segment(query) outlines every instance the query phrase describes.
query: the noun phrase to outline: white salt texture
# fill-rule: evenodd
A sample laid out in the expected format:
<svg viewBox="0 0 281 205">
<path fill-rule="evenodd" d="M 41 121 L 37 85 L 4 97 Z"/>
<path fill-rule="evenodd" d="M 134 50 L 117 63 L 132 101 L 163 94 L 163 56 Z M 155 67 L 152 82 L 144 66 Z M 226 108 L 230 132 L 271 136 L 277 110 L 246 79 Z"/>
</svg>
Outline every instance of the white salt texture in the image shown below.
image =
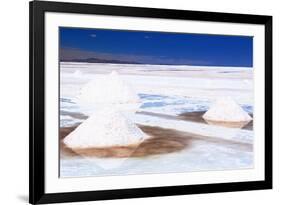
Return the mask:
<svg viewBox="0 0 281 205">
<path fill-rule="evenodd" d="M 100 110 L 96 112 L 86 120 L 65 138 L 64 142 L 68 147 L 73 148 L 105 147 L 118 146 L 138 144 L 148 137 L 147 135 L 140 130 L 134 123 L 129 120 L 118 111 L 114 108 L 109 107 Z"/>
<path fill-rule="evenodd" d="M 94 77 L 96 78 L 92 80 L 81 89 L 80 94 L 78 97 L 78 103 L 85 104 L 116 104 L 139 103 L 139 98 L 137 94 L 124 82 L 116 71 L 112 71 L 109 75 Z"/>
<path fill-rule="evenodd" d="M 228 97 L 224 97 L 216 100 L 216 101 L 210 108 L 202 117 L 206 120 L 214 121 L 229 122 L 240 122 L 249 121 L 253 119 L 248 115 L 248 113 L 243 110 L 232 98 Z"/>
<path fill-rule="evenodd" d="M 82 77 L 83 74 L 82 73 L 80 70 L 76 70 L 73 74 L 74 77 L 77 78 Z"/>
</svg>

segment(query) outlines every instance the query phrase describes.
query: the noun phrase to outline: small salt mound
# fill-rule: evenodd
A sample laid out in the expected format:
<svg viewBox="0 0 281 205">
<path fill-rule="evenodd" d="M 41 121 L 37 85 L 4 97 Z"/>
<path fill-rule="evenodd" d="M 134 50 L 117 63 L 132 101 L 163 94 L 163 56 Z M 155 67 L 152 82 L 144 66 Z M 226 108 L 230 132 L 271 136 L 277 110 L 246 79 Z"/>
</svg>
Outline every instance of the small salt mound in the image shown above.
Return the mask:
<svg viewBox="0 0 281 205">
<path fill-rule="evenodd" d="M 105 104 L 118 104 L 133 103 L 137 103 L 139 102 L 139 98 L 137 94 L 125 83 L 124 82 L 116 71 L 114 71 L 108 75 L 99 77 L 97 77 L 82 88 L 78 97 L 78 102 L 84 104 L 97 104 L 101 103 Z"/>
<path fill-rule="evenodd" d="M 82 76 L 82 72 L 80 70 L 76 70 L 73 74 L 74 77 L 81 77 Z"/>
<path fill-rule="evenodd" d="M 234 100 L 229 97 L 225 97 L 217 100 L 203 116 L 205 120 L 217 121 L 232 122 L 243 122 L 252 120 L 252 119 L 248 114 L 248 113 L 243 110 Z"/>
<path fill-rule="evenodd" d="M 118 111 L 115 109 L 108 106 L 108 107 L 98 111 L 87 119 L 64 139 L 64 143 L 69 147 L 74 149 L 77 148 L 103 147 L 119 146 L 130 145 L 140 144 L 143 140 L 147 138 L 147 135 L 140 130 L 134 123 L 129 120 Z"/>
</svg>

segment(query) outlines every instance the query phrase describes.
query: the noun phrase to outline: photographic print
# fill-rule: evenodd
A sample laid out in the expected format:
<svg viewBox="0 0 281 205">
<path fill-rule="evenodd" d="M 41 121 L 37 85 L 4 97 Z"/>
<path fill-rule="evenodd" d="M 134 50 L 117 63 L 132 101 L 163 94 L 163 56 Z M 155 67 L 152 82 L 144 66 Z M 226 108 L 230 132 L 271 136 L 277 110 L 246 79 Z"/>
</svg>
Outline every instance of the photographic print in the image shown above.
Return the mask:
<svg viewBox="0 0 281 205">
<path fill-rule="evenodd" d="M 30 1 L 29 44 L 30 78 L 29 115 L 29 202 L 33 204 L 133 198 L 268 189 L 272 189 L 272 16 L 165 9 L 116 6 L 60 2 Z"/>
<path fill-rule="evenodd" d="M 183 33 L 103 29 L 70 27 L 59 27 L 59 144 L 60 148 L 59 159 L 59 174 L 60 178 L 75 177 L 85 177 L 174 173 L 250 169 L 254 167 L 253 146 L 255 138 L 253 128 L 255 112 L 254 91 L 253 36 L 225 35 L 219 35 L 199 33 Z"/>
</svg>

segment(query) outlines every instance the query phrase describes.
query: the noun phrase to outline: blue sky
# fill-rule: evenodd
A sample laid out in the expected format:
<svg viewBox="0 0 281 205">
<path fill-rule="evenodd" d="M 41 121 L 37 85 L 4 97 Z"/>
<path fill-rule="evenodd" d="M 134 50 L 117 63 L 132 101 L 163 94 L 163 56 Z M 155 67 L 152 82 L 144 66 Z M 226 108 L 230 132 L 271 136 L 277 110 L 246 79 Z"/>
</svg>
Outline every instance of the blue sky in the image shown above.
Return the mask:
<svg viewBox="0 0 281 205">
<path fill-rule="evenodd" d="M 179 33 L 156 32 L 138 31 L 116 30 L 95 29 L 67 28 L 60 28 L 60 49 L 62 58 L 84 59 L 93 57 L 94 58 L 120 60 L 124 60 L 148 64 L 165 64 L 188 65 L 223 66 L 231 66 L 252 67 L 253 61 L 253 38 L 249 36 L 233 36 Z"/>
</svg>

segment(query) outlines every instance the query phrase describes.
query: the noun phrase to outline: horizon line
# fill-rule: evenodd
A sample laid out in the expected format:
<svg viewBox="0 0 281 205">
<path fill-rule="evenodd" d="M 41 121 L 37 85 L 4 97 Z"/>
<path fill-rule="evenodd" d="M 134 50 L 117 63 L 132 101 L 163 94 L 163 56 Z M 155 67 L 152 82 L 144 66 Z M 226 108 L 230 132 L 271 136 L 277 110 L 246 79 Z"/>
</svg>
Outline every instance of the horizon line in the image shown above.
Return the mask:
<svg viewBox="0 0 281 205">
<path fill-rule="evenodd" d="M 181 64 L 156 64 L 138 63 L 109 63 L 91 62 L 86 62 L 70 61 L 66 61 L 60 60 L 59 63 L 68 63 L 85 64 L 102 64 L 119 65 L 142 65 L 159 66 L 182 66 L 199 67 L 215 67 L 232 68 L 254 68 L 254 66 L 234 66 L 216 65 L 199 65 Z"/>
</svg>

